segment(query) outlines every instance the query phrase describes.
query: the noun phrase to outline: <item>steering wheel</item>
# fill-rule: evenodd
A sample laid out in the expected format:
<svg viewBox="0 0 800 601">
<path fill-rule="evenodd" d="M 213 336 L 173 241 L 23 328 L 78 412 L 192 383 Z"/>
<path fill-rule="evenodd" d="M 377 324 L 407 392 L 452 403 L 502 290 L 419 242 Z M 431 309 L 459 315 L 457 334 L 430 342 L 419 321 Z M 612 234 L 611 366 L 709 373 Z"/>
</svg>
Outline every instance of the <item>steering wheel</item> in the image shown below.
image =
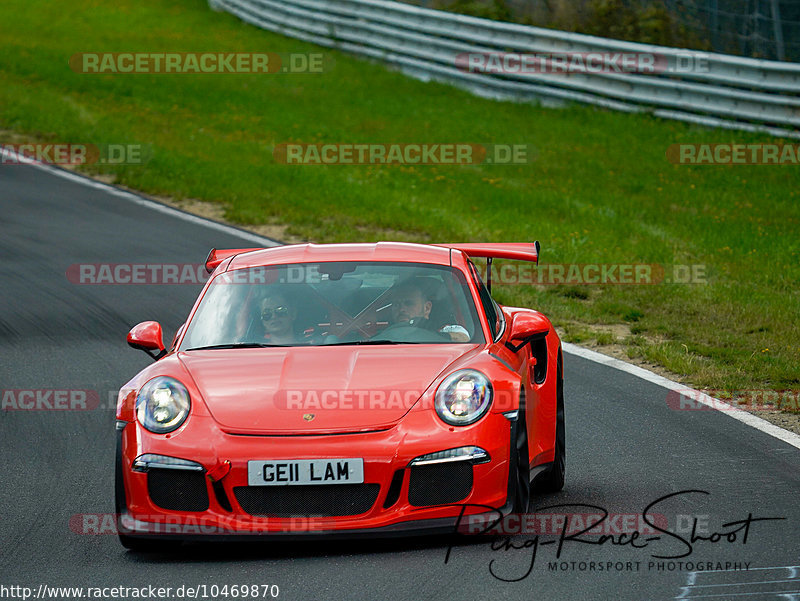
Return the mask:
<svg viewBox="0 0 800 601">
<path fill-rule="evenodd" d="M 386 339 L 398 342 L 435 342 L 450 341 L 449 336 L 406 323 L 397 323 L 390 325 L 371 338 L 374 339 Z"/>
</svg>

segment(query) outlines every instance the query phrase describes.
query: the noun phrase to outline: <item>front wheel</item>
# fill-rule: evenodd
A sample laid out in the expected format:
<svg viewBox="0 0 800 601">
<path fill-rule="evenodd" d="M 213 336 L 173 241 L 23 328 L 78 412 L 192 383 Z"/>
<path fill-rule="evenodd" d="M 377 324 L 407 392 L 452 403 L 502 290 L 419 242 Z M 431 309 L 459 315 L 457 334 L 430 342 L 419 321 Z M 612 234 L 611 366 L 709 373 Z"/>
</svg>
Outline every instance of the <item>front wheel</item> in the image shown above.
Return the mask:
<svg viewBox="0 0 800 601">
<path fill-rule="evenodd" d="M 520 400 L 520 407 L 516 424 L 516 433 L 512 452 L 515 453 L 510 476 L 513 480 L 513 498 L 512 513 L 526 513 L 529 505 L 531 489 L 530 480 L 530 468 L 528 442 L 524 403 L 524 395 Z"/>
</svg>

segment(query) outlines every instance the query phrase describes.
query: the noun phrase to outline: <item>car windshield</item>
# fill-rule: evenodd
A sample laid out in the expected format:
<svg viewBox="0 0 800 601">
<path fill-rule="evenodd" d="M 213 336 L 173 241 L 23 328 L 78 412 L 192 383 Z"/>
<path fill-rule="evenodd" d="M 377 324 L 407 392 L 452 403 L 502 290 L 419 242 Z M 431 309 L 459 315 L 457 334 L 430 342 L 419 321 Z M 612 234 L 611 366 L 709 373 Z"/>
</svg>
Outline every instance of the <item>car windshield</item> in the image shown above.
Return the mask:
<svg viewBox="0 0 800 601">
<path fill-rule="evenodd" d="M 473 299 L 463 274 L 452 267 L 426 264 L 377 262 L 324 262 L 290 264 L 242 269 L 218 274 L 207 289 L 180 345 L 181 351 L 215 348 L 322 345 L 473 343 L 485 342 Z"/>
</svg>

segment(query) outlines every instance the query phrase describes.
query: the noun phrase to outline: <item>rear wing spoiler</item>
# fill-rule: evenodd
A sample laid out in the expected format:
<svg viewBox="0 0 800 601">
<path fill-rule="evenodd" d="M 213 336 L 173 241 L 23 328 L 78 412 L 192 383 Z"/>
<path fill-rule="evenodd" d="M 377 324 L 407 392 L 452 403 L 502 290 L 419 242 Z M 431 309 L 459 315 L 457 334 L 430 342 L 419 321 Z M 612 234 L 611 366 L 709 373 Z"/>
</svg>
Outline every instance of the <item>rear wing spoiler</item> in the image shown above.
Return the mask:
<svg viewBox="0 0 800 601">
<path fill-rule="evenodd" d="M 492 260 L 496 258 L 528 261 L 533 262 L 538 265 L 540 246 L 538 240 L 531 243 L 475 243 L 453 244 L 444 244 L 436 245 L 459 250 L 471 257 L 485 257 L 487 261 L 487 280 L 486 285 L 487 289 L 491 294 L 491 270 Z"/>
<path fill-rule="evenodd" d="M 493 258 L 529 261 L 538 264 L 540 245 L 537 240 L 532 243 L 472 243 L 436 244 L 436 246 L 459 250 L 471 257 L 483 257 L 487 259 L 487 288 L 491 293 L 491 265 Z M 219 249 L 212 248 L 205 261 L 205 268 L 209 274 L 225 260 L 235 255 L 265 249 L 261 248 L 229 249 Z"/>
<path fill-rule="evenodd" d="M 508 259 L 530 261 L 538 264 L 540 245 L 537 240 L 532 243 L 472 243 L 440 244 L 434 245 L 460 250 L 471 257 L 485 257 L 490 261 L 495 258 L 500 259 Z"/>
<path fill-rule="evenodd" d="M 259 250 L 265 250 L 261 247 L 259 248 L 233 249 L 222 249 L 220 250 L 212 248 L 207 257 L 205 263 L 206 270 L 209 274 L 226 259 L 238 254 Z"/>
</svg>

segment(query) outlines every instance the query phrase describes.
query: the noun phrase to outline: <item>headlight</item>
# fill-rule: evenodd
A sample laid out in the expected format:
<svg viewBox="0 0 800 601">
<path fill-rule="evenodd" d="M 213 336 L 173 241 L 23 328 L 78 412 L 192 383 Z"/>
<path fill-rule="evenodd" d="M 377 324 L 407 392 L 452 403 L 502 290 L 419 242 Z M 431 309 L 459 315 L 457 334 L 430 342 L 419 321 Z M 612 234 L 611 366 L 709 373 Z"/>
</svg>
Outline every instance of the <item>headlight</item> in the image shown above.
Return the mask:
<svg viewBox="0 0 800 601">
<path fill-rule="evenodd" d="M 159 376 L 148 381 L 139 392 L 136 403 L 136 411 L 137 419 L 142 426 L 151 432 L 161 434 L 173 431 L 183 423 L 188 415 L 191 405 L 189 394 L 185 386 L 174 378 Z"/>
<path fill-rule="evenodd" d="M 435 408 L 439 417 L 448 424 L 462 426 L 472 424 L 481 418 L 487 411 L 491 403 L 493 395 L 493 389 L 490 381 L 485 375 L 475 370 L 467 369 L 455 372 L 446 378 L 437 389 L 435 396 Z"/>
</svg>

